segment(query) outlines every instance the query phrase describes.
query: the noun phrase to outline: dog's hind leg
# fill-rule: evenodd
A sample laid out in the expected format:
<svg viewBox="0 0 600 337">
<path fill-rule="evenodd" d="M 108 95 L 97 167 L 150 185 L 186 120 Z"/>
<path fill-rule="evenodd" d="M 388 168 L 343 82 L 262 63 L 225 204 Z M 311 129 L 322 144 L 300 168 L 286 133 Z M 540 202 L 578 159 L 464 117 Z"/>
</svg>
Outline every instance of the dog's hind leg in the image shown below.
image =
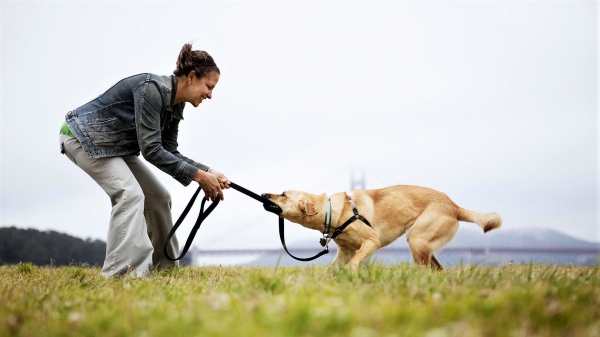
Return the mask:
<svg viewBox="0 0 600 337">
<path fill-rule="evenodd" d="M 432 252 L 430 248 L 426 243 L 416 242 L 416 240 L 412 240 L 412 242 L 409 242 L 409 247 L 413 258 L 416 264 L 422 266 L 427 266 L 431 264 L 431 260 Z"/>
<path fill-rule="evenodd" d="M 431 256 L 430 267 L 431 265 L 431 267 L 440 271 L 444 269 L 443 265 L 437 259 L 433 253 Z"/>
<path fill-rule="evenodd" d="M 407 239 L 415 263 L 422 266 L 430 266 L 441 271 L 443 267 L 434 255 L 434 253 L 442 248 L 453 238 L 458 229 L 458 222 L 455 217 L 447 213 L 445 208 L 441 206 L 425 211 L 414 223 Z"/>
</svg>

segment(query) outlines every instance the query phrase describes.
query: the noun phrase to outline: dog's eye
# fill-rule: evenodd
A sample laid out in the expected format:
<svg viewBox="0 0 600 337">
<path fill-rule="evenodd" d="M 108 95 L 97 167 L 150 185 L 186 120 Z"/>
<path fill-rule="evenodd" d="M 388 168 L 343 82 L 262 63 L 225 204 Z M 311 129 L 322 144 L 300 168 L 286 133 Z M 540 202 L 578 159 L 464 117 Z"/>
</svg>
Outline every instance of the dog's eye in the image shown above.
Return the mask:
<svg viewBox="0 0 600 337">
<path fill-rule="evenodd" d="M 285 193 L 284 191 L 281 195 L 281 197 L 286 197 Z"/>
</svg>

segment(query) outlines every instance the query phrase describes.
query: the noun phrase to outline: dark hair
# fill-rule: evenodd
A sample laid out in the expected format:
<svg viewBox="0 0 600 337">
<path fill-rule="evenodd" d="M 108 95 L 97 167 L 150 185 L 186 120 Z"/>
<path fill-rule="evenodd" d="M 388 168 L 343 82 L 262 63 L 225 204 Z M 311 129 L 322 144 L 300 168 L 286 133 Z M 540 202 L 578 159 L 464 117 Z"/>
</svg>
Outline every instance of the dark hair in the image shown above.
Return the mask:
<svg viewBox="0 0 600 337">
<path fill-rule="evenodd" d="M 176 63 L 177 67 L 173 73 L 177 76 L 187 76 L 190 71 L 194 70 L 197 77 L 202 78 L 206 76 L 213 71 L 216 71 L 220 75 L 220 71 L 213 59 L 206 51 L 192 51 L 192 45 L 188 43 L 182 47 Z"/>
</svg>

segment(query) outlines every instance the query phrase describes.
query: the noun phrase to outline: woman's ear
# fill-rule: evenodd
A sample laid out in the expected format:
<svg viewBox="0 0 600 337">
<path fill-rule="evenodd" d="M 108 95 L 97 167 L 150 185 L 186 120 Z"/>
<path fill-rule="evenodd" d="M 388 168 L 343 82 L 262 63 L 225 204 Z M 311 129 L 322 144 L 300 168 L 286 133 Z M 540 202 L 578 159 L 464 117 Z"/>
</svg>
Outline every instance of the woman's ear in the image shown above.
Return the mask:
<svg viewBox="0 0 600 337">
<path fill-rule="evenodd" d="M 318 213 L 316 207 L 316 206 L 313 201 L 309 199 L 304 198 L 299 201 L 299 203 L 300 209 L 308 215 L 310 216 L 314 215 Z"/>
<path fill-rule="evenodd" d="M 195 77 L 196 79 L 196 75 L 194 70 L 192 70 L 188 73 L 187 78 L 187 80 L 188 84 L 192 84 L 191 83 L 194 79 Z"/>
</svg>

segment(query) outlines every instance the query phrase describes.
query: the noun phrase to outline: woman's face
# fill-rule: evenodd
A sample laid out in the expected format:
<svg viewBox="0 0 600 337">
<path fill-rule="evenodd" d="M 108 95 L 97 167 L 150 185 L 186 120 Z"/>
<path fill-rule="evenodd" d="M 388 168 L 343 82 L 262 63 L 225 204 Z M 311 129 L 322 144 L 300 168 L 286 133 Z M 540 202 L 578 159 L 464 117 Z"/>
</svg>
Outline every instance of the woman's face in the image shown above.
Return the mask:
<svg viewBox="0 0 600 337">
<path fill-rule="evenodd" d="M 191 103 L 194 107 L 198 107 L 199 104 L 205 99 L 212 99 L 212 92 L 214 88 L 218 82 L 220 75 L 215 71 L 214 71 L 201 78 L 197 78 L 193 72 L 188 75 L 187 80 L 187 101 Z"/>
</svg>

